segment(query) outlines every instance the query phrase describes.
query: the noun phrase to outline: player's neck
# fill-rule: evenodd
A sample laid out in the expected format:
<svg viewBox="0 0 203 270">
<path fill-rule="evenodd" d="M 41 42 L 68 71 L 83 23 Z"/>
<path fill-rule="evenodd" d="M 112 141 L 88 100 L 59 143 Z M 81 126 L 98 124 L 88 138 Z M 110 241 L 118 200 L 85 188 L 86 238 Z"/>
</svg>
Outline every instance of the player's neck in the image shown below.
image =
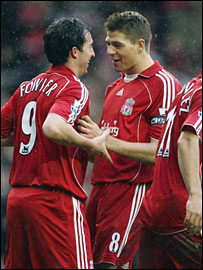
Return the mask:
<svg viewBox="0 0 203 270">
<path fill-rule="evenodd" d="M 79 73 L 78 65 L 76 65 L 73 61 L 69 60 L 70 61 L 67 61 L 64 65 L 69 69 L 78 77 L 80 76 Z"/>
<path fill-rule="evenodd" d="M 140 73 L 147 69 L 154 64 L 154 62 L 150 55 L 148 54 L 144 54 L 141 61 L 139 63 L 138 69 L 139 69 L 138 73 Z"/>
<path fill-rule="evenodd" d="M 125 73 L 129 75 L 142 73 L 143 71 L 147 69 L 154 64 L 154 62 L 150 55 L 149 54 L 145 54 L 141 56 L 140 57 L 139 62 L 138 60 L 134 67 L 129 74 L 127 72 Z"/>
</svg>

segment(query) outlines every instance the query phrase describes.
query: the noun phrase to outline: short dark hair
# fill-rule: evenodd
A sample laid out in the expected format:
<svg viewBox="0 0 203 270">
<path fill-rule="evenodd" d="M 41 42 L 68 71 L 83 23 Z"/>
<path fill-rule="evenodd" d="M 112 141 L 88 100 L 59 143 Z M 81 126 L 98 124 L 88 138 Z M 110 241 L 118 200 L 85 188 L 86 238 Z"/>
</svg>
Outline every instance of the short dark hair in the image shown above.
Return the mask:
<svg viewBox="0 0 203 270">
<path fill-rule="evenodd" d="M 62 64 L 62 65 L 66 63 L 68 59 L 69 53 L 74 45 L 81 51 L 86 39 L 85 38 L 85 30 L 91 33 L 91 29 L 85 24 L 77 18 L 62 18 L 55 21 L 50 25 L 48 27 L 45 32 L 44 37 L 44 50 L 49 62 L 55 65 Z"/>
<path fill-rule="evenodd" d="M 104 25 L 106 30 L 107 31 L 111 31 L 111 32 L 115 31 L 119 31 L 126 35 L 130 40 L 133 44 L 134 43 L 139 39 L 144 39 L 145 41 L 145 47 L 147 52 L 149 53 L 150 45 L 151 40 L 152 36 L 150 25 L 147 19 L 139 13 L 134 11 L 125 11 L 123 12 L 117 12 L 108 17 Z"/>
</svg>

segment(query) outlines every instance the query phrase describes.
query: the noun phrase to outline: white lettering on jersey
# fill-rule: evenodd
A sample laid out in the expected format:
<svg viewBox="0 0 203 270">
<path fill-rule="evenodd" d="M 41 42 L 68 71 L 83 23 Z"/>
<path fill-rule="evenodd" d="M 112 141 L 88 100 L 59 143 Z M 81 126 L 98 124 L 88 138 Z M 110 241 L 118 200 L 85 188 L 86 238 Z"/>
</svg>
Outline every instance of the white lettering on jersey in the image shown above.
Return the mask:
<svg viewBox="0 0 203 270">
<path fill-rule="evenodd" d="M 117 120 L 112 121 L 114 122 L 114 126 L 112 127 L 110 127 L 110 123 L 106 123 L 104 122 L 106 121 L 102 120 L 101 124 L 101 128 L 104 132 L 107 128 L 108 129 L 110 130 L 110 134 L 115 137 L 117 137 L 119 133 L 119 128 L 115 125 L 117 124 Z"/>
<path fill-rule="evenodd" d="M 35 87 L 35 93 L 37 91 L 39 86 L 43 80 L 43 77 L 42 79 L 38 79 L 34 80 L 32 92 L 34 89 Z"/>
<path fill-rule="evenodd" d="M 42 89 L 41 87 L 40 92 L 41 90 L 44 94 L 46 88 L 48 88 L 53 81 L 54 80 L 49 80 L 45 87 Z M 47 79 L 46 78 L 46 80 L 47 80 Z"/>
<path fill-rule="evenodd" d="M 190 97 L 189 94 L 193 91 L 193 87 L 195 84 L 190 82 L 186 84 L 185 84 L 183 88 L 178 94 L 178 95 L 182 93 L 184 93 L 184 95 L 182 96 L 181 109 L 180 107 L 179 116 L 180 116 L 182 112 L 188 113 L 189 112 L 190 104 L 192 98 L 192 94 Z M 182 108 L 183 107 L 184 105 L 184 108 Z"/>
<path fill-rule="evenodd" d="M 43 80 L 43 83 L 39 91 L 44 93 L 48 96 L 49 96 L 52 91 L 58 87 L 58 84 L 56 83 L 53 84 L 54 81 L 53 80 L 49 80 L 45 86 L 47 79 L 37 79 L 27 84 L 22 84 L 20 87 L 20 97 L 23 97 L 24 92 L 26 94 L 27 94 L 34 91 L 36 92 L 38 90 L 39 86 L 42 82 Z M 45 92 L 46 88 L 48 90 Z M 52 84 L 54 85 L 51 85 Z M 49 87 L 51 88 L 48 88 Z"/>
<path fill-rule="evenodd" d="M 48 96 L 50 95 L 50 93 L 59 85 L 57 83 L 53 83 L 55 84 L 49 88 L 45 94 Z"/>
<path fill-rule="evenodd" d="M 189 107 L 191 106 L 189 106 L 191 98 L 193 97 L 191 96 L 189 97 L 188 97 L 182 100 L 181 105 L 179 112 L 179 116 L 180 116 L 182 112 L 188 113 L 189 111 Z M 187 105 L 186 108 L 182 108 L 182 107 L 185 103 Z"/>
<path fill-rule="evenodd" d="M 186 95 L 193 91 L 193 89 L 194 83 L 188 82 L 190 83 L 185 84 L 182 89 L 178 94 L 179 95 L 183 93 L 184 91 L 184 96 L 182 96 L 182 100 L 183 99 L 185 98 L 185 94 Z"/>
<path fill-rule="evenodd" d="M 39 91 L 40 92 L 41 92 L 47 80 L 47 78 L 46 78 L 43 83 Z"/>
</svg>

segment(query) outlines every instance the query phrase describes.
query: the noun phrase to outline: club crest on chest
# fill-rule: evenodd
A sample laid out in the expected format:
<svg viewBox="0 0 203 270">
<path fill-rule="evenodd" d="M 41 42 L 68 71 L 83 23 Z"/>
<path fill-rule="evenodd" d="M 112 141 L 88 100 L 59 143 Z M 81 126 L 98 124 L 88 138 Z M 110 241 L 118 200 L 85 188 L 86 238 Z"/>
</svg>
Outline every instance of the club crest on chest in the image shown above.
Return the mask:
<svg viewBox="0 0 203 270">
<path fill-rule="evenodd" d="M 128 99 L 126 100 L 124 105 L 122 107 L 120 112 L 124 115 L 127 116 L 131 115 L 133 110 L 133 105 L 135 104 L 135 100 L 134 102 L 133 98 Z"/>
</svg>

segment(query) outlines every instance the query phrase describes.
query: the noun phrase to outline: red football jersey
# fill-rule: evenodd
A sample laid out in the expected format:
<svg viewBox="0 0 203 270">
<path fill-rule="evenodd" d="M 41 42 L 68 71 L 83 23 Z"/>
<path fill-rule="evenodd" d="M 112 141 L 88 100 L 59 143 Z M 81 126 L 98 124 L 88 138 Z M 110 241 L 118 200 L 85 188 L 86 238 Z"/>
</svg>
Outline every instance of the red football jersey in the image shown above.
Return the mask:
<svg viewBox="0 0 203 270">
<path fill-rule="evenodd" d="M 145 196 L 140 212 L 141 218 L 141 224 L 158 233 L 167 233 L 176 232 L 185 229 L 183 224 L 186 213 L 186 204 L 188 197 L 188 193 L 178 165 L 177 148 L 177 142 L 183 126 L 187 125 L 191 126 L 200 138 L 200 168 L 202 165 L 202 152 L 201 154 L 202 145 L 202 79 L 199 77 L 193 79 L 185 85 L 171 106 L 169 113 L 167 114 L 166 121 L 163 128 L 157 150 L 156 163 L 152 186 Z"/>
<path fill-rule="evenodd" d="M 125 74 L 110 85 L 107 89 L 103 111 L 103 113 L 99 125 L 104 131 L 108 127 L 110 130 L 110 134 L 116 138 L 130 142 L 137 142 L 150 143 L 150 137 L 158 140 L 162 126 L 164 122 L 166 112 L 175 96 L 181 88 L 180 83 L 156 61 L 153 65 L 141 73 L 136 75 L 127 75 Z M 142 163 L 112 152 L 110 152 L 113 162 L 113 166 L 103 157 L 95 157 L 95 160 L 92 177 L 92 183 L 101 182 L 130 181 L 136 183 L 148 182 L 152 180 L 153 170 L 154 166 Z"/>
<path fill-rule="evenodd" d="M 41 74 L 29 81 L 22 83 L 7 103 L 2 107 L 1 111 L 2 115 L 1 120 L 1 136 L 8 136 L 10 132 L 14 131 L 15 138 L 14 145 L 14 154 L 10 174 L 10 185 L 14 187 L 19 186 L 30 186 L 34 185 L 47 186 L 69 191 L 82 199 L 86 199 L 87 195 L 82 187 L 87 165 L 87 159 L 86 152 L 80 149 L 68 146 L 59 145 L 46 138 L 42 131 L 42 126 L 46 118 L 48 113 L 53 113 L 58 115 L 64 119 L 74 127 L 74 123 L 80 116 L 89 114 L 89 95 L 88 91 L 84 85 L 74 73 L 65 66 L 60 65 L 52 67 L 45 73 Z"/>
</svg>

